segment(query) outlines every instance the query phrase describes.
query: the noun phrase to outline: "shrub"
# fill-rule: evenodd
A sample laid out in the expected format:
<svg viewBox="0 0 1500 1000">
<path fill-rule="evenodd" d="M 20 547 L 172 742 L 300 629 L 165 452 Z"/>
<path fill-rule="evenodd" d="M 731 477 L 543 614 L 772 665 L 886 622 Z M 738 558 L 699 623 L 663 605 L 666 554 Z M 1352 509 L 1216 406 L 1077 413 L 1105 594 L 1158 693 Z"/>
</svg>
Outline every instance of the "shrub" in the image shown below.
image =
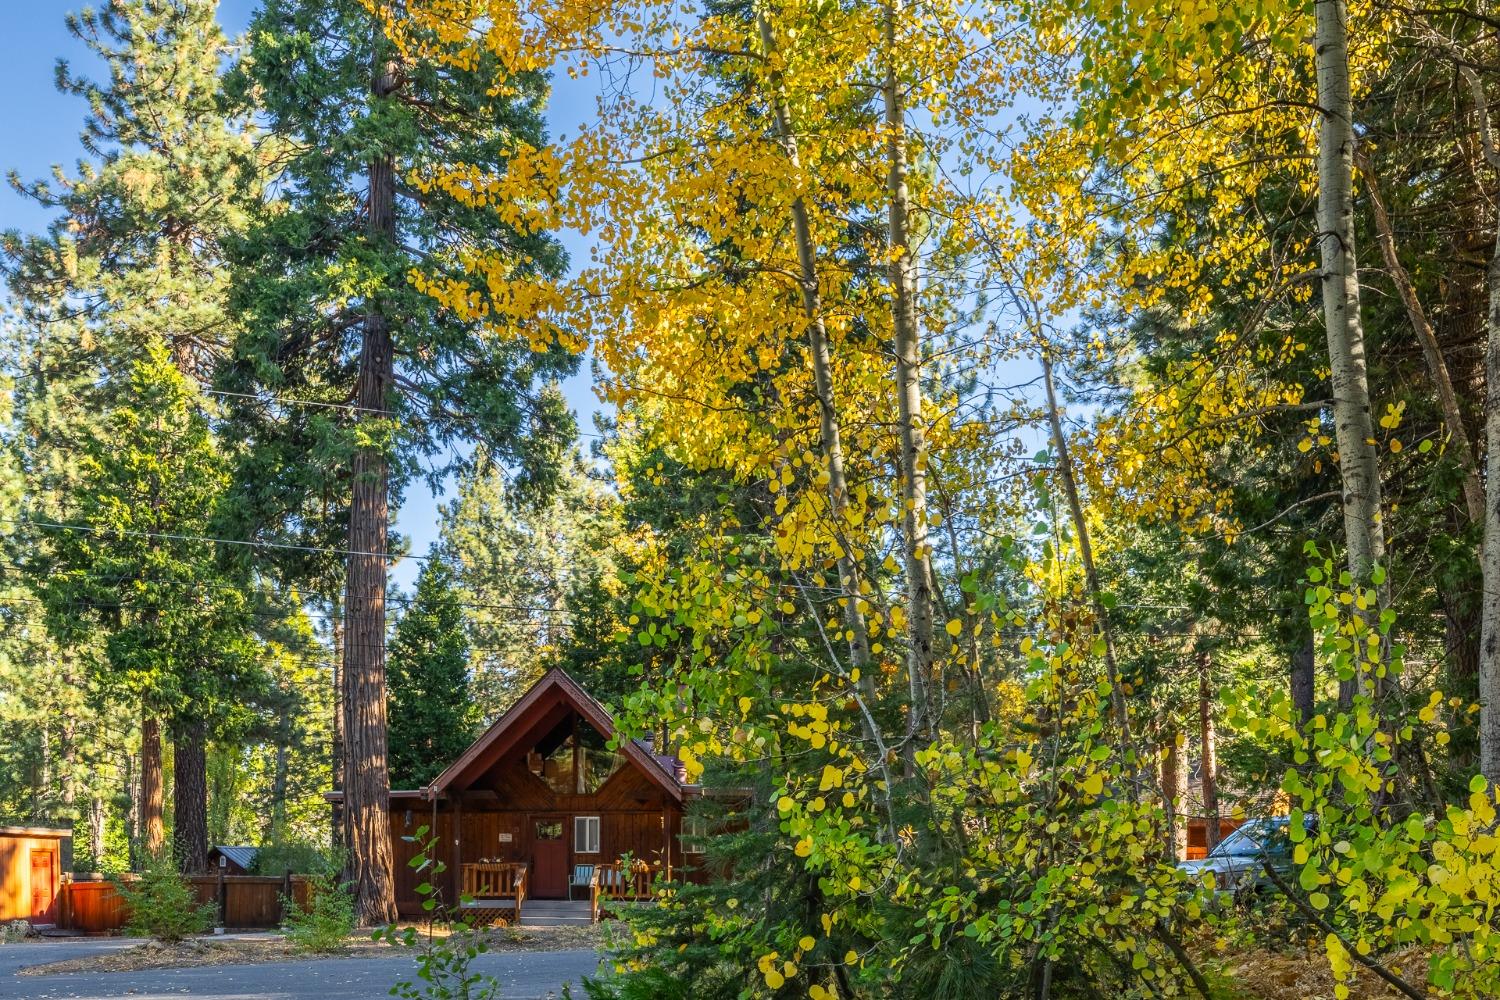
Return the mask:
<svg viewBox="0 0 1500 1000">
<path fill-rule="evenodd" d="M 340 950 L 356 926 L 353 895 L 347 883 L 341 883 L 333 873 L 314 875 L 309 881 L 309 899 L 306 908 L 297 905 L 293 899 L 283 898 L 285 917 L 283 929 L 286 937 L 297 950 L 322 954 Z"/>
<path fill-rule="evenodd" d="M 177 942 L 190 935 L 207 931 L 212 925 L 215 912 L 214 903 L 199 904 L 193 888 L 178 872 L 167 854 L 148 860 L 137 880 L 116 882 L 116 887 L 128 907 L 129 918 L 124 928 L 127 934 L 150 937 L 165 943 Z"/>
<path fill-rule="evenodd" d="M 340 871 L 343 865 L 343 858 L 339 853 L 309 842 L 294 841 L 269 843 L 259 848 L 249 871 L 250 874 L 280 877 L 286 872 L 309 875 L 331 875 Z"/>
<path fill-rule="evenodd" d="M 414 950 L 417 968 L 416 979 L 399 980 L 388 992 L 401 1000 L 499 1000 L 501 987 L 495 977 L 472 970 L 472 962 L 488 948 L 483 936 L 470 920 L 462 918 L 447 921 L 447 935 L 436 935 L 432 915 L 439 911 L 441 899 L 434 881 L 446 871 L 446 865 L 435 857 L 438 840 L 425 840 L 429 829 L 422 825 L 412 837 L 402 837 L 405 842 L 421 845 L 421 852 L 408 863 L 423 880 L 417 887 L 424 911 L 429 914 L 427 934 L 421 934 L 414 927 L 398 928 L 393 926 L 376 930 L 374 939 Z"/>
</svg>

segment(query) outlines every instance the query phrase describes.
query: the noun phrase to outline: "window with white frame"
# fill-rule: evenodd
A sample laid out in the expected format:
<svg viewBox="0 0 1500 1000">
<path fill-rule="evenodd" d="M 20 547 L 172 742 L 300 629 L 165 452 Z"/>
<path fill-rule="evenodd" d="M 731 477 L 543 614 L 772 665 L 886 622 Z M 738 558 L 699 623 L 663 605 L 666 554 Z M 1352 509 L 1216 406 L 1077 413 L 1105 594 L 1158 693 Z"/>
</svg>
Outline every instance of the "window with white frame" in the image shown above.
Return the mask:
<svg viewBox="0 0 1500 1000">
<path fill-rule="evenodd" d="M 709 825 L 706 817 L 698 815 L 687 814 L 682 817 L 682 825 L 679 839 L 685 854 L 704 854 L 706 842 L 709 834 Z"/>
<path fill-rule="evenodd" d="M 573 849 L 575 853 L 598 853 L 600 849 L 600 817 L 594 816 L 577 816 L 574 820 L 574 845 Z"/>
</svg>

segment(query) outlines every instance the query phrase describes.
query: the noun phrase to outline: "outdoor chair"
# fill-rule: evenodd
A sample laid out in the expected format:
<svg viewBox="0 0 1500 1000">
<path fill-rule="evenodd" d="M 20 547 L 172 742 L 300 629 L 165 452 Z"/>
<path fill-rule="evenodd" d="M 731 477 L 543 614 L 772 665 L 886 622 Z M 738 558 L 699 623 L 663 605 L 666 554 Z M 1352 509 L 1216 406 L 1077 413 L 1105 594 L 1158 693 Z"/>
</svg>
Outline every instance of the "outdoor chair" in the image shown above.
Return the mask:
<svg viewBox="0 0 1500 1000">
<path fill-rule="evenodd" d="M 575 865 L 569 886 L 569 899 L 572 900 L 575 889 L 581 888 L 587 891 L 591 888 L 595 866 L 590 864 Z"/>
</svg>

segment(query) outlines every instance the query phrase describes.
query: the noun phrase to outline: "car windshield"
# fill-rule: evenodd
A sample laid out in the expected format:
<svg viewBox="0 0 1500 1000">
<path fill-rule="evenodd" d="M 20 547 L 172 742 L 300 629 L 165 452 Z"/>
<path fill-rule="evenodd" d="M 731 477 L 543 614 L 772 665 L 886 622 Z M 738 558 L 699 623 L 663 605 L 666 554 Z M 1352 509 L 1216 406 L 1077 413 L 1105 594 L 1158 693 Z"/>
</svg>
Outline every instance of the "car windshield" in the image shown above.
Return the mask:
<svg viewBox="0 0 1500 1000">
<path fill-rule="evenodd" d="M 1250 857 L 1259 856 L 1262 852 L 1275 853 L 1280 840 L 1284 839 L 1284 831 L 1278 826 L 1267 824 L 1247 824 L 1237 830 L 1217 846 L 1211 855 L 1217 857 Z"/>
</svg>

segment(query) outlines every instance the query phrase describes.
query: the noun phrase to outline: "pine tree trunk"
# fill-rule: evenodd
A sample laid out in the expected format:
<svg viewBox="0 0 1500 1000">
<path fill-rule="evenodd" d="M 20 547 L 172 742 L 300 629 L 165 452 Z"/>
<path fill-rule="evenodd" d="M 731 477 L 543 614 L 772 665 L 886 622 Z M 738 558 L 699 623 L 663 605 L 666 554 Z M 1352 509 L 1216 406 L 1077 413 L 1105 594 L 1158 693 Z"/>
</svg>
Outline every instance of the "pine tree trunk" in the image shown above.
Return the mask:
<svg viewBox="0 0 1500 1000">
<path fill-rule="evenodd" d="M 97 794 L 90 797 L 89 806 L 87 832 L 90 857 L 95 867 L 102 866 L 105 836 L 106 818 L 105 805 L 102 797 Z"/>
<path fill-rule="evenodd" d="M 1292 655 L 1290 671 L 1290 691 L 1293 705 L 1297 712 L 1300 726 L 1304 726 L 1313 718 L 1315 702 L 1315 650 L 1313 636 L 1309 633 L 1301 644 Z"/>
<path fill-rule="evenodd" d="M 1348 567 L 1356 587 L 1371 587 L 1373 570 L 1385 562 L 1378 456 L 1371 413 L 1356 264 L 1352 185 L 1354 141 L 1346 27 L 1347 10 L 1344 0 L 1317 0 L 1315 45 L 1318 101 L 1322 111 L 1319 134 L 1319 191 L 1316 226 L 1320 234 L 1323 308 L 1334 400 L 1333 407 L 1343 497 L 1342 504 Z M 1347 707 L 1366 687 L 1366 669 L 1382 667 L 1388 658 L 1389 643 L 1381 642 L 1378 663 L 1357 665 L 1353 677 L 1340 683 L 1340 704 Z M 1386 607 L 1388 587 L 1376 585 L 1376 608 L 1361 614 L 1368 635 L 1375 633 L 1380 611 Z"/>
<path fill-rule="evenodd" d="M 346 588 L 344 673 L 345 741 L 344 797 L 349 859 L 358 918 L 363 926 L 391 923 L 396 917 L 390 836 L 385 670 L 385 648 L 388 524 L 388 459 L 382 447 L 360 447 L 354 455 Z M 370 300 L 365 317 L 356 396 L 360 423 L 384 421 L 394 383 L 394 360 L 389 325 L 377 295 Z M 378 156 L 370 162 L 367 219 L 371 242 L 389 248 L 395 241 L 395 168 L 390 156 Z M 371 87 L 378 102 L 396 89 L 394 68 L 378 60 Z"/>
<path fill-rule="evenodd" d="M 834 394 L 831 357 L 823 314 L 816 251 L 806 205 L 799 194 L 792 202 L 792 215 L 799 265 L 799 282 L 819 409 L 820 437 L 827 476 L 831 519 L 841 538 L 837 563 L 844 595 L 844 616 L 847 626 L 851 667 L 860 671 L 860 687 L 867 697 L 875 694 L 868 625 L 862 609 L 857 566 L 849 542 L 841 537 L 848 522 L 849 500 L 844 454 Z M 800 169 L 800 151 L 785 102 L 779 93 L 772 95 L 772 110 L 778 139 L 793 170 Z M 764 16 L 757 14 L 757 26 L 762 41 L 768 52 L 776 49 L 773 31 Z"/>
<path fill-rule="evenodd" d="M 162 746 L 159 722 L 150 711 L 146 709 L 141 718 L 141 737 L 138 816 L 141 860 L 159 857 L 164 847 L 163 804 L 164 800 Z"/>
<path fill-rule="evenodd" d="M 205 726 L 201 718 L 179 720 L 174 727 L 173 779 L 174 823 L 173 835 L 174 853 L 180 871 L 187 875 L 206 871 L 208 851 L 207 806 L 208 801 Z"/>
<path fill-rule="evenodd" d="M 332 704 L 333 710 L 331 748 L 332 789 L 341 793 L 344 788 L 345 719 L 341 669 L 345 650 L 342 615 L 344 608 L 342 600 L 336 597 L 331 607 L 332 669 Z M 330 821 L 334 848 L 340 852 L 347 852 L 347 833 L 343 801 L 330 802 Z"/>
<path fill-rule="evenodd" d="M 910 233 L 904 107 L 894 64 L 896 49 L 896 21 L 902 6 L 899 0 L 888 0 L 885 6 L 886 67 L 883 88 L 885 123 L 888 134 L 889 269 L 893 295 L 893 322 L 900 433 L 905 554 L 909 608 L 907 661 L 912 708 L 910 734 L 920 740 L 931 735 L 935 722 L 933 715 L 934 607 L 926 473 L 928 459 L 921 380 L 920 335 L 916 304 L 916 273 Z"/>
<path fill-rule="evenodd" d="M 1179 746 L 1179 733 L 1169 729 L 1161 761 L 1161 785 L 1167 824 L 1167 840 L 1166 847 L 1170 861 L 1174 863 L 1185 859 L 1187 839 L 1186 821 L 1183 805 L 1186 783 L 1186 759 Z"/>
<path fill-rule="evenodd" d="M 1200 777 L 1202 808 L 1205 822 L 1207 848 L 1211 851 L 1219 841 L 1220 817 L 1217 784 L 1217 736 L 1214 708 L 1216 699 L 1212 675 L 1212 658 L 1208 650 L 1198 650 L 1197 657 L 1199 697 L 1200 765 Z"/>
</svg>

